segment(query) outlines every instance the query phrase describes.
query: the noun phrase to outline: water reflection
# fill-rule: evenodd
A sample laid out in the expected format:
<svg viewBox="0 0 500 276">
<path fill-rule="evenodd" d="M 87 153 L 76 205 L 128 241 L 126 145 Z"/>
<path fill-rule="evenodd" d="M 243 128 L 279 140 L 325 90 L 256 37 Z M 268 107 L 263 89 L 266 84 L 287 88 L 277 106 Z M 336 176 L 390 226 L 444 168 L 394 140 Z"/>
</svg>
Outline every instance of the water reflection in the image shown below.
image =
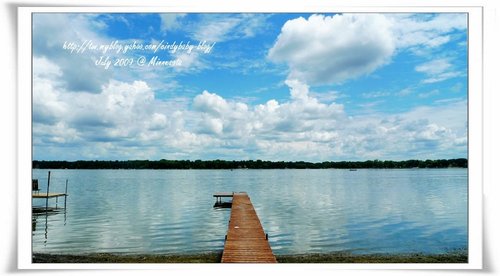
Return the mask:
<svg viewBox="0 0 500 276">
<path fill-rule="evenodd" d="M 49 216 L 62 215 L 63 217 L 63 226 L 65 226 L 67 218 L 66 213 L 66 208 L 51 207 L 45 208 L 47 207 L 32 207 L 32 236 L 34 236 L 37 231 L 37 225 L 42 223 L 44 236 L 43 244 L 46 246 L 48 241 L 49 236 Z"/>
</svg>

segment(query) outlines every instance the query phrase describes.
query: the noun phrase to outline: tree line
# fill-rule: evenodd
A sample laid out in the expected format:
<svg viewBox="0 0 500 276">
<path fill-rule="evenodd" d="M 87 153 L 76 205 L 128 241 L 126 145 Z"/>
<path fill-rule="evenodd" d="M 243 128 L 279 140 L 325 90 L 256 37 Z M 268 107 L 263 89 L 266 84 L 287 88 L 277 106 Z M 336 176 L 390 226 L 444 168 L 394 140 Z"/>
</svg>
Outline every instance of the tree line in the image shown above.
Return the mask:
<svg viewBox="0 0 500 276">
<path fill-rule="evenodd" d="M 215 160 L 167 160 L 163 159 L 154 161 L 148 160 L 105 161 L 99 160 L 90 161 L 86 160 L 74 161 L 40 161 L 36 160 L 32 161 L 33 168 L 38 169 L 357 169 L 370 168 L 382 169 L 405 168 L 468 168 L 468 161 L 465 157 L 456 159 L 420 160 L 392 161 L 388 160 L 346 161 L 332 161 L 318 162 L 292 161 L 278 161 L 246 160 L 241 161 Z"/>
</svg>

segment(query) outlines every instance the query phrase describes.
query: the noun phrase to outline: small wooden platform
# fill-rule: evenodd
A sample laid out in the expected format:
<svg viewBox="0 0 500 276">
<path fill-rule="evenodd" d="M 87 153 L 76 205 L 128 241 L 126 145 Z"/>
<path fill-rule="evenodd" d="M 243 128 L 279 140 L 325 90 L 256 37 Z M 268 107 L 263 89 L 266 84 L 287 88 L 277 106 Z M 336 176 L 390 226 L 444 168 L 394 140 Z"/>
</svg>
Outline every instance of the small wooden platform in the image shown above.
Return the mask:
<svg viewBox="0 0 500 276">
<path fill-rule="evenodd" d="M 216 198 L 216 201 L 213 207 L 216 208 L 231 208 L 232 204 L 232 202 L 223 202 L 222 199 L 224 197 L 233 197 L 234 192 L 228 193 L 230 192 L 217 192 L 212 196 Z"/>
<path fill-rule="evenodd" d="M 50 198 L 66 196 L 68 195 L 64 193 L 48 193 L 48 194 L 44 192 L 39 193 L 37 192 L 33 192 L 32 194 L 32 198 Z"/>
<path fill-rule="evenodd" d="M 243 192 L 231 194 L 233 198 L 232 207 L 228 229 L 222 259 L 222 263 L 278 263 L 273 254 L 265 233 L 248 195 Z"/>
</svg>

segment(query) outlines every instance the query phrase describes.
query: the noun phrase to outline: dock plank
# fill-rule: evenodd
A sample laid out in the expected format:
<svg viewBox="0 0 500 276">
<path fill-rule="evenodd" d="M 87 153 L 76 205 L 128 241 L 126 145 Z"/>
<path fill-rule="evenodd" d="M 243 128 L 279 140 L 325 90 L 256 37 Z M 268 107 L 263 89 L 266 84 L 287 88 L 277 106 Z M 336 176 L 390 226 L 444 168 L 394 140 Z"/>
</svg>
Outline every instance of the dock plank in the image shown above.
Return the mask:
<svg viewBox="0 0 500 276">
<path fill-rule="evenodd" d="M 276 259 L 268 242 L 266 236 L 256 212 L 250 199 L 246 193 L 233 193 L 232 209 L 228 226 L 227 236 L 222 257 L 222 263 L 277 263 Z"/>
</svg>

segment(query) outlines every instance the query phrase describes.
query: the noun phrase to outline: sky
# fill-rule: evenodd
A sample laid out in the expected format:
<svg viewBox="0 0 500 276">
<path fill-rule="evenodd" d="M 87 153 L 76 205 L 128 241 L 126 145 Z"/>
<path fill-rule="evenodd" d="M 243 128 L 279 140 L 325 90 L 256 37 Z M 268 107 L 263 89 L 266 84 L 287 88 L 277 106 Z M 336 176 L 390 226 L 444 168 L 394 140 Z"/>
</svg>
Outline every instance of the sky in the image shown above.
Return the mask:
<svg viewBox="0 0 500 276">
<path fill-rule="evenodd" d="M 154 13 L 142 14 L 98 13 L 37 13 L 33 15 L 32 135 L 34 160 L 133 160 L 137 159 L 206 160 L 220 159 L 237 160 L 308 161 L 442 159 L 467 157 L 467 13 L 415 14 L 406 13 L 312 14 L 284 13 L 224 13 Z"/>
</svg>

